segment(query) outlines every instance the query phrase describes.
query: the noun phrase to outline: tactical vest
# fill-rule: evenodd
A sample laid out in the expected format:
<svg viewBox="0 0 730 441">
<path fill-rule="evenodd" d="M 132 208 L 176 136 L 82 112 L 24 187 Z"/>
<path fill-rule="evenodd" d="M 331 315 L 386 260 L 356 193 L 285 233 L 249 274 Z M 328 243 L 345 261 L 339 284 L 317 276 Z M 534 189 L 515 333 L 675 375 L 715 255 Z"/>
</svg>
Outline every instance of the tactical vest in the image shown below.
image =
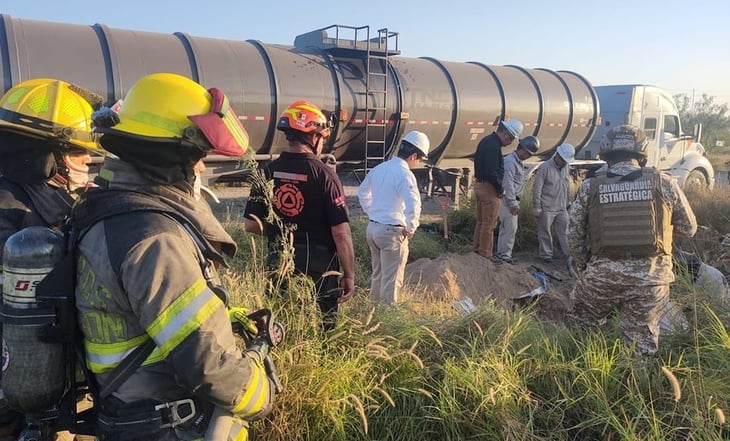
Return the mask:
<svg viewBox="0 0 730 441">
<path fill-rule="evenodd" d="M 621 259 L 642 258 L 664 255 L 671 255 L 672 241 L 671 208 L 661 193 L 661 176 L 654 168 L 644 168 L 623 177 L 604 172 L 598 173 L 592 182 L 589 195 L 589 231 L 591 246 L 591 254 L 595 256 Z"/>
</svg>

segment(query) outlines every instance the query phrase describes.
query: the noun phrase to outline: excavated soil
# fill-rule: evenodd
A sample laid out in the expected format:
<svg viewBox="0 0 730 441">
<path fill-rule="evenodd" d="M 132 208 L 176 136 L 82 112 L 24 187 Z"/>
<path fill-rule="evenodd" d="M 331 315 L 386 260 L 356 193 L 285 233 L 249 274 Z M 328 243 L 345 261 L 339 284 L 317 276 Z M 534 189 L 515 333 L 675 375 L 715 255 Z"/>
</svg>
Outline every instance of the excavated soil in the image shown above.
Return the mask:
<svg viewBox="0 0 730 441">
<path fill-rule="evenodd" d="M 526 255 L 519 256 L 520 260 L 513 264 L 506 263 L 496 264 L 490 260 L 473 253 L 461 254 L 445 253 L 435 259 L 420 259 L 407 265 L 404 291 L 412 293 L 413 300 L 434 301 L 443 301 L 457 306 L 457 302 L 470 298 L 475 307 L 486 301 L 493 301 L 507 308 L 535 303 L 539 315 L 547 320 L 562 321 L 569 306 L 568 295 L 574 284 L 564 267 L 564 261 L 545 264 L 539 259 Z M 533 296 L 525 296 L 541 286 L 542 282 L 533 275 L 538 270 L 531 265 L 536 265 L 543 274 L 549 274 L 555 278 L 547 277 L 547 290 L 544 294 Z"/>
</svg>

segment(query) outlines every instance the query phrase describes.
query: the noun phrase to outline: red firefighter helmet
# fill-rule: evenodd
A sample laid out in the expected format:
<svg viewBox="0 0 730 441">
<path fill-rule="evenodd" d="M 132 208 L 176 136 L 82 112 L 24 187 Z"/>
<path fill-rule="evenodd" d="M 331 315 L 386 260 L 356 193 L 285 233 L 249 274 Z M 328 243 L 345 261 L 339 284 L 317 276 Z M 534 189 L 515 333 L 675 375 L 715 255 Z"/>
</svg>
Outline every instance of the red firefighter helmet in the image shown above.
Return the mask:
<svg viewBox="0 0 730 441">
<path fill-rule="evenodd" d="M 288 131 L 296 131 L 308 134 L 316 134 L 325 138 L 329 138 L 333 126 L 332 121 L 317 105 L 307 101 L 301 100 L 293 103 L 286 108 L 279 119 L 277 125 L 277 130 Z"/>
</svg>

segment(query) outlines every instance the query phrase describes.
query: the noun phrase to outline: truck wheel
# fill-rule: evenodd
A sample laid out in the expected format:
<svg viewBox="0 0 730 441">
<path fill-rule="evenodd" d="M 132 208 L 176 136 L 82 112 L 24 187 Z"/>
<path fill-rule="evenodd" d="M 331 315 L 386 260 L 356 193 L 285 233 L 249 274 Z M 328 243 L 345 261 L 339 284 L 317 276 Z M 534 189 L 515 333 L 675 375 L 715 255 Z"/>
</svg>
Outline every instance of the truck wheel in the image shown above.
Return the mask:
<svg viewBox="0 0 730 441">
<path fill-rule="evenodd" d="M 685 190 L 698 191 L 707 191 L 708 187 L 707 179 L 705 175 L 701 170 L 695 169 L 690 172 L 685 182 L 684 187 Z"/>
</svg>

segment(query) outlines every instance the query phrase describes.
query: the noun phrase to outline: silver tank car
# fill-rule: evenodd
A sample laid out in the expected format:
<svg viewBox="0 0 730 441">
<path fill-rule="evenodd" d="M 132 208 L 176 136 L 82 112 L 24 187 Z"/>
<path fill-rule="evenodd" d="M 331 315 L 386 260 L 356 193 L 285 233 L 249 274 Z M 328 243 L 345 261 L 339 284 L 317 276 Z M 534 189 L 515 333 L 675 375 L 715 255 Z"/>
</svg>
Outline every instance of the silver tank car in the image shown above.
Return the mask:
<svg viewBox="0 0 730 441">
<path fill-rule="evenodd" d="M 143 75 L 161 71 L 181 74 L 209 87 L 218 87 L 226 92 L 249 133 L 253 149 L 261 156 L 279 153 L 287 146 L 282 134 L 274 129 L 278 117 L 287 105 L 296 100 L 307 99 L 336 114 L 340 120 L 326 150 L 341 162 L 378 162 L 391 153 L 400 136 L 411 129 L 425 132 L 431 140 L 430 164 L 442 168 L 472 155 L 480 138 L 492 131 L 500 118 L 517 118 L 526 125 L 522 136 L 533 135 L 540 138 L 543 158 L 565 141 L 579 148 L 592 139 L 599 113 L 598 99 L 590 82 L 575 72 L 490 65 L 480 62 L 448 62 L 429 57 L 411 58 L 400 56 L 397 33 L 388 30 L 336 25 L 299 35 L 292 46 L 268 44 L 256 40 L 236 41 L 192 36 L 182 32 L 167 34 L 110 28 L 100 23 L 88 26 L 21 19 L 4 14 L 0 16 L 0 80 L 4 92 L 20 81 L 38 77 L 54 77 L 85 86 L 106 97 L 109 105 L 122 98 L 132 84 Z"/>
</svg>

